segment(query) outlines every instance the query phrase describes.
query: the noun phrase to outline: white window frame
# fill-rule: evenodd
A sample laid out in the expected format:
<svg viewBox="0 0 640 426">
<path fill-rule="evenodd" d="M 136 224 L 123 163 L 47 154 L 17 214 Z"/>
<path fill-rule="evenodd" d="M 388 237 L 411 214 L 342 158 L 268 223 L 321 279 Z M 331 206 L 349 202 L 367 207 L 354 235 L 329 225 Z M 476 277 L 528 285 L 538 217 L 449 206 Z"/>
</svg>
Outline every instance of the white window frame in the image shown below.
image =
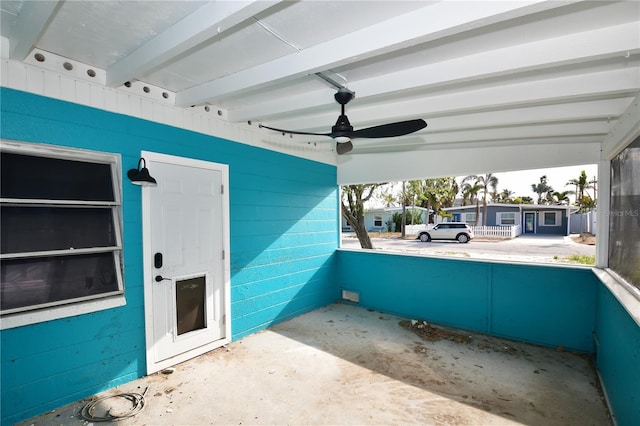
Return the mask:
<svg viewBox="0 0 640 426">
<path fill-rule="evenodd" d="M 513 211 L 508 211 L 506 212 L 497 212 L 496 215 L 496 224 L 499 226 L 513 226 L 518 225 L 518 218 L 519 214 L 517 212 Z M 503 215 L 513 215 L 513 223 L 509 223 L 507 224 L 503 223 Z"/>
<path fill-rule="evenodd" d="M 374 213 L 373 216 L 373 226 L 376 227 L 381 227 L 384 225 L 383 220 L 383 214 L 381 213 Z M 381 223 L 378 226 L 377 222 Z M 378 219 L 379 217 L 379 221 Z"/>
<path fill-rule="evenodd" d="M 476 223 L 477 219 L 476 214 L 475 212 L 463 212 L 465 213 L 461 213 L 461 222 L 469 223 L 470 222 Z"/>
<path fill-rule="evenodd" d="M 0 323 L 0 330 L 6 329 L 103 310 L 125 305 L 126 301 L 124 295 L 122 227 L 122 206 L 121 159 L 120 155 L 86 150 L 48 145 L 6 140 L 2 139 L 0 143 L 0 147 L 3 152 L 81 161 L 107 163 L 111 165 L 114 193 L 114 202 L 108 203 L 114 211 L 114 226 L 116 230 L 116 245 L 113 249 L 114 256 L 118 257 L 119 266 L 116 270 L 118 285 L 117 291 L 89 297 L 75 299 L 66 304 L 48 304 L 38 305 L 38 309 L 3 314 Z M 28 204 L 40 204 L 47 203 L 47 200 L 31 200 L 27 203 L 22 200 L 14 200 L 2 199 L 3 202 L 18 202 Z M 2 256 L 8 258 L 14 255 Z"/>
<path fill-rule="evenodd" d="M 546 211 L 540 211 L 539 214 L 539 226 L 545 226 L 549 227 L 554 226 L 561 226 L 562 224 L 562 212 L 557 210 L 548 210 Z M 549 224 L 545 224 L 545 215 L 548 213 L 553 213 L 555 218 L 555 221 L 553 225 Z"/>
</svg>

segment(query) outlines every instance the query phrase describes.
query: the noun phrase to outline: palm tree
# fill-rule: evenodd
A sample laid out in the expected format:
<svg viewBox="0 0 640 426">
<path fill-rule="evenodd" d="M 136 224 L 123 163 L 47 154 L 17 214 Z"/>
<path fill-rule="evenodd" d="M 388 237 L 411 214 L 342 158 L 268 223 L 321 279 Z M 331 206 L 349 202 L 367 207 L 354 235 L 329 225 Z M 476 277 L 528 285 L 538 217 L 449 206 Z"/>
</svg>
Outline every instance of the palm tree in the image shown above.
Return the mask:
<svg viewBox="0 0 640 426">
<path fill-rule="evenodd" d="M 483 194 L 483 226 L 486 226 L 487 218 L 487 196 L 489 192 L 490 186 L 495 192 L 498 182 L 498 178 L 491 173 L 487 173 L 484 175 L 473 175 L 467 176 L 462 180 L 463 184 L 471 180 L 475 181 L 475 182 L 480 188 Z M 476 217 L 477 219 L 477 212 Z"/>
<path fill-rule="evenodd" d="M 552 202 L 553 204 L 562 205 L 568 205 L 570 201 L 569 196 L 570 194 L 574 194 L 574 191 L 554 191 L 552 194 Z"/>
<path fill-rule="evenodd" d="M 532 191 L 538 194 L 538 199 L 537 204 L 542 204 L 543 200 L 546 199 L 549 192 L 553 192 L 553 188 L 548 184 L 546 175 L 540 176 L 540 182 L 537 184 L 531 184 Z"/>
<path fill-rule="evenodd" d="M 414 181 L 409 181 L 409 191 L 413 194 L 417 200 L 417 204 L 429 210 L 432 209 L 436 215 L 442 207 L 452 207 L 455 201 L 456 196 L 458 192 L 458 185 L 454 177 L 444 177 L 438 178 Z"/>
<path fill-rule="evenodd" d="M 581 211 L 588 210 L 583 201 L 586 194 L 588 197 L 588 189 L 595 188 L 592 185 L 596 183 L 595 179 L 591 181 L 589 181 L 585 171 L 583 170 L 578 178 L 570 179 L 566 185 L 574 185 L 576 189 L 574 193 L 576 194 L 576 199 L 575 204 L 579 207 Z M 591 205 L 593 204 L 593 200 L 590 199 L 589 204 Z"/>
<path fill-rule="evenodd" d="M 499 193 L 498 198 L 499 202 L 509 204 L 513 202 L 512 196 L 516 193 L 510 190 L 505 188 Z"/>
<path fill-rule="evenodd" d="M 466 204 L 465 200 L 469 200 L 472 205 L 475 201 L 476 207 L 476 226 L 479 215 L 479 201 L 477 196 L 478 192 L 482 189 L 480 185 L 476 182 L 472 183 L 466 182 L 462 182 L 463 205 L 467 205 Z"/>
</svg>

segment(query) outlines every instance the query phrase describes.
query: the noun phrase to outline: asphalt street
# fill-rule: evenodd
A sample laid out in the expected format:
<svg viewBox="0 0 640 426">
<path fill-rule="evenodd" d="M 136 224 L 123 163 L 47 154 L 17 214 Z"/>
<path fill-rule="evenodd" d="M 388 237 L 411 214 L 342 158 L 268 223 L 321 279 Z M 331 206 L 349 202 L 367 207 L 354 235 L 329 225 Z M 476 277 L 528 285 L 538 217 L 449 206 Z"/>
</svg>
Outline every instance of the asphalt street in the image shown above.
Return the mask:
<svg viewBox="0 0 640 426">
<path fill-rule="evenodd" d="M 566 258 L 575 255 L 581 255 L 594 256 L 596 251 L 595 246 L 577 243 L 568 236 L 520 236 L 511 240 L 499 240 L 475 239 L 468 243 L 464 244 L 453 241 L 440 241 L 422 242 L 414 239 L 382 238 L 371 235 L 375 250 L 413 254 L 438 255 L 482 259 L 547 263 L 575 263 Z M 354 234 L 342 234 L 342 248 L 359 249 L 360 245 Z"/>
</svg>

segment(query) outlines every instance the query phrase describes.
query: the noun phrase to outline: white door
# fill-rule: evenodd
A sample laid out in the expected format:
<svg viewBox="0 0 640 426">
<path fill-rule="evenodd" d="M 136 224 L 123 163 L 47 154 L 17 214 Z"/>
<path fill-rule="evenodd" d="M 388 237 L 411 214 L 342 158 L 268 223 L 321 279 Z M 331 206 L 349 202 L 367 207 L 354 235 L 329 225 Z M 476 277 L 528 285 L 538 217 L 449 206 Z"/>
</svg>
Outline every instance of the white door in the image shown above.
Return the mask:
<svg viewBox="0 0 640 426">
<path fill-rule="evenodd" d="M 150 153 L 143 153 L 150 173 L 158 182 L 157 187 L 145 187 L 143 197 L 145 285 L 145 310 L 147 342 L 147 371 L 153 372 L 201 354 L 228 342 L 230 329 L 226 323 L 228 308 L 228 268 L 225 254 L 228 250 L 228 205 L 224 190 L 227 179 L 227 169 L 224 165 Z"/>
</svg>

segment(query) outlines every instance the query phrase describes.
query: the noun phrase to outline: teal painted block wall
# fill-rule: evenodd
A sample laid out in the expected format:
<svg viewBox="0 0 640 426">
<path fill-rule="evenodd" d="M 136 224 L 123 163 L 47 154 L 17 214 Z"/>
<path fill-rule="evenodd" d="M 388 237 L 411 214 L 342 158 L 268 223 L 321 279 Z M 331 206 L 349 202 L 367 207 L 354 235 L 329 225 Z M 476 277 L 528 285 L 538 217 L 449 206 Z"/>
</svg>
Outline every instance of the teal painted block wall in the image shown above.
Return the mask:
<svg viewBox="0 0 640 426">
<path fill-rule="evenodd" d="M 551 347 L 563 346 L 567 349 L 596 355 L 596 364 L 618 426 L 640 425 L 640 327 L 590 268 L 544 265 L 508 264 L 342 250 L 338 254 L 339 285 L 343 289 L 358 292 L 360 296 L 360 306 L 392 313 L 406 317 Z M 594 343 L 593 333 L 597 336 L 599 346 Z"/>
<path fill-rule="evenodd" d="M 634 426 L 640 424 L 640 327 L 629 315 L 618 301 L 605 286 L 601 285 L 598 290 L 597 318 L 595 331 L 599 344 L 597 350 L 596 362 L 600 377 L 618 426 Z"/>
<path fill-rule="evenodd" d="M 339 252 L 339 284 L 342 289 L 359 292 L 361 306 L 444 325 L 552 347 L 561 345 L 568 349 L 588 353 L 594 351 L 592 334 L 595 326 L 595 312 L 598 281 L 589 268 L 568 268 L 544 265 L 505 264 L 462 260 L 344 250 Z"/>
<path fill-rule="evenodd" d="M 123 171 L 123 229 L 126 306 L 119 308 L 0 331 L 2 424 L 7 424 L 30 417 L 144 375 L 146 370 L 144 328 L 141 210 L 141 192 L 139 187 L 129 184 L 125 174 L 128 168 L 135 167 L 141 150 L 151 151 L 221 163 L 229 164 L 230 198 L 232 335 L 234 339 L 265 328 L 270 325 L 335 301 L 339 295 L 334 282 L 339 218 L 335 167 L 143 120 L 4 88 L 1 92 L 1 138 L 121 154 Z"/>
</svg>

